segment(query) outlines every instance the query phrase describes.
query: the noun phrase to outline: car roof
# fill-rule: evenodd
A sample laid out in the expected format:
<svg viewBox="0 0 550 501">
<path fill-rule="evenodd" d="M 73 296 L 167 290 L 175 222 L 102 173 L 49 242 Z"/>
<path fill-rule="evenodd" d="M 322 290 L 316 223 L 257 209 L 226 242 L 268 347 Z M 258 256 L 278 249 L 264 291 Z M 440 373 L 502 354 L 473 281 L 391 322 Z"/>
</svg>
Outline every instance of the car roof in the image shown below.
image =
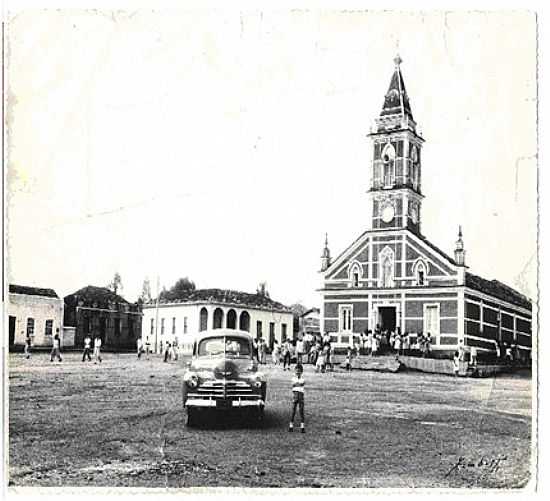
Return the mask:
<svg viewBox="0 0 550 501">
<path fill-rule="evenodd" d="M 206 331 L 202 331 L 196 334 L 195 339 L 198 341 L 206 338 L 215 337 L 225 336 L 240 337 L 245 338 L 248 340 L 252 340 L 252 336 L 249 332 L 240 330 L 232 329 L 211 329 Z"/>
</svg>

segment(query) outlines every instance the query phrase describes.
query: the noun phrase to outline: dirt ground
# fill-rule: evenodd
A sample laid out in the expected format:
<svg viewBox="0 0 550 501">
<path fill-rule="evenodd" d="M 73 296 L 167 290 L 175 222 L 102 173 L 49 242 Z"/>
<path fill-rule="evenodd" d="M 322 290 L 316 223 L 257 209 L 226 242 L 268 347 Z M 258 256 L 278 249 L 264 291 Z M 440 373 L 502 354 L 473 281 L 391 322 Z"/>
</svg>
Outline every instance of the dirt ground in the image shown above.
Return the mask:
<svg viewBox="0 0 550 501">
<path fill-rule="evenodd" d="M 504 376 L 492 379 L 467 379 L 410 372 L 396 374 L 358 371 L 316 374 L 306 365 L 306 434 L 288 433 L 291 373 L 271 365 L 263 366 L 268 377 L 268 402 L 264 424 L 252 424 L 241 416 L 212 415 L 199 429 L 186 428 L 181 403 L 181 376 L 184 368 L 176 362 L 165 363 L 157 356 L 139 360 L 131 354 L 106 354 L 102 364 L 81 363 L 79 354 L 66 354 L 62 363 L 50 363 L 48 354 L 36 354 L 28 361 L 20 354 L 9 355 L 9 473 L 11 486 L 108 486 L 153 487 L 228 486 L 261 487 L 522 487 L 531 477 L 531 378 L 524 376 Z"/>
</svg>

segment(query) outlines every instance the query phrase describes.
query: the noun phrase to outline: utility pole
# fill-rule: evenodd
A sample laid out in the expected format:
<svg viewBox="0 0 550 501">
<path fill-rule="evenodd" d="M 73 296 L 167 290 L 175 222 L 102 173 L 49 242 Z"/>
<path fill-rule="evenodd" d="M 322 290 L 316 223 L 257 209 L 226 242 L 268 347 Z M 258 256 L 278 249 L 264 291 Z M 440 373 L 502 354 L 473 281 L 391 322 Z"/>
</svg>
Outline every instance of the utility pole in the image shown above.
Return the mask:
<svg viewBox="0 0 550 501">
<path fill-rule="evenodd" d="M 158 333 L 158 320 L 159 306 L 160 286 L 160 282 L 159 275 L 157 275 L 157 292 L 156 301 L 155 322 L 155 353 L 157 353 L 158 345 L 157 347 Z"/>
</svg>

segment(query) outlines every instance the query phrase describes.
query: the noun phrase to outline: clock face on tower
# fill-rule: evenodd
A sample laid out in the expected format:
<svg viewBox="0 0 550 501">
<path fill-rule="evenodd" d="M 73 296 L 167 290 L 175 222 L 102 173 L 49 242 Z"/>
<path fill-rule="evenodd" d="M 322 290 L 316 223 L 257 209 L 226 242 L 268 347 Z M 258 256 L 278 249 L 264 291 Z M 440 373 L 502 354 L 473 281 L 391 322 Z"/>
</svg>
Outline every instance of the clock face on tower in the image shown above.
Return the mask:
<svg viewBox="0 0 550 501">
<path fill-rule="evenodd" d="M 386 223 L 390 223 L 394 218 L 395 212 L 393 205 L 389 204 L 385 206 L 384 206 L 381 213 L 382 221 Z"/>
</svg>

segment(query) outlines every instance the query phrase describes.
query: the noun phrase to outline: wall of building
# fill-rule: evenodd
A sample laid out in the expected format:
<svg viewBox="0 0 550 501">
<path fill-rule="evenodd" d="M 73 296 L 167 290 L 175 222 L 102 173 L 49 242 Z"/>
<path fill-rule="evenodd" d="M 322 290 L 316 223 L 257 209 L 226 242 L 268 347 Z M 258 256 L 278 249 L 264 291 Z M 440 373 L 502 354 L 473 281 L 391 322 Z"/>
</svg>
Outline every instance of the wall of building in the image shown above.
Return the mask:
<svg viewBox="0 0 550 501">
<path fill-rule="evenodd" d="M 148 340 L 153 351 L 161 352 L 161 344 L 165 347 L 167 342 L 172 343 L 176 341 L 178 345 L 182 345 L 186 339 L 195 335 L 201 330 L 201 317 L 200 313 L 203 308 L 207 311 L 208 317 L 207 329 L 212 329 L 214 325 L 214 315 L 216 310 L 221 311 L 221 327 L 228 328 L 228 320 L 233 315 L 230 311 L 235 312 L 236 328 L 240 328 L 239 321 L 242 313 L 247 313 L 250 319 L 248 331 L 255 337 L 263 337 L 269 345 L 273 339 L 281 344 L 285 331 L 284 327 L 286 324 L 286 337 L 292 337 L 293 327 L 293 318 L 292 313 L 285 313 L 242 307 L 235 307 L 222 304 L 181 303 L 179 304 L 160 304 L 158 309 L 153 305 L 144 305 L 143 310 L 142 339 L 145 343 Z M 258 328 L 261 324 L 261 336 Z"/>
<path fill-rule="evenodd" d="M 32 338 L 33 345 L 38 347 L 43 346 L 45 347 L 52 346 L 53 341 L 53 337 L 59 329 L 60 336 L 62 336 L 63 314 L 63 300 L 59 298 L 32 295 L 9 293 L 8 297 L 7 312 L 8 316 L 15 317 L 15 332 L 14 345 L 24 345 L 27 331 L 28 319 L 34 319 L 34 334 Z M 52 320 L 52 327 L 51 336 L 46 333 L 46 320 Z"/>
<path fill-rule="evenodd" d="M 374 330 L 379 324 L 378 307 L 394 307 L 396 314 L 396 326 L 400 327 L 401 332 L 415 333 L 426 332 L 430 330 L 426 325 L 426 306 L 437 306 L 439 317 L 439 332 L 430 332 L 432 336 L 432 349 L 437 350 L 453 350 L 458 346 L 459 332 L 459 292 L 453 289 L 419 288 L 399 291 L 377 290 L 352 294 L 341 294 L 325 293 L 322 313 L 323 317 L 323 331 L 348 338 L 350 334 L 342 332 L 342 322 L 340 315 L 342 307 L 351 306 L 352 310 L 352 327 L 351 334 L 357 335 L 368 329 Z"/>
<path fill-rule="evenodd" d="M 141 334 L 141 312 L 137 311 L 130 311 L 130 306 L 120 305 L 118 309 L 114 309 L 80 306 L 76 307 L 75 315 L 76 321 L 75 342 L 75 346 L 82 347 L 84 343 L 84 339 L 88 334 L 93 337 L 98 334 L 102 337 L 104 349 L 135 349 L 137 339 Z"/>
<path fill-rule="evenodd" d="M 517 345 L 520 351 L 520 357 L 527 358 L 532 345 L 532 313 L 525 309 L 481 293 L 469 289 L 465 294 L 464 300 L 465 308 L 464 322 L 465 344 L 469 346 L 475 346 L 481 351 L 494 353 L 496 349 L 495 342 L 505 343 L 509 345 Z"/>
</svg>

